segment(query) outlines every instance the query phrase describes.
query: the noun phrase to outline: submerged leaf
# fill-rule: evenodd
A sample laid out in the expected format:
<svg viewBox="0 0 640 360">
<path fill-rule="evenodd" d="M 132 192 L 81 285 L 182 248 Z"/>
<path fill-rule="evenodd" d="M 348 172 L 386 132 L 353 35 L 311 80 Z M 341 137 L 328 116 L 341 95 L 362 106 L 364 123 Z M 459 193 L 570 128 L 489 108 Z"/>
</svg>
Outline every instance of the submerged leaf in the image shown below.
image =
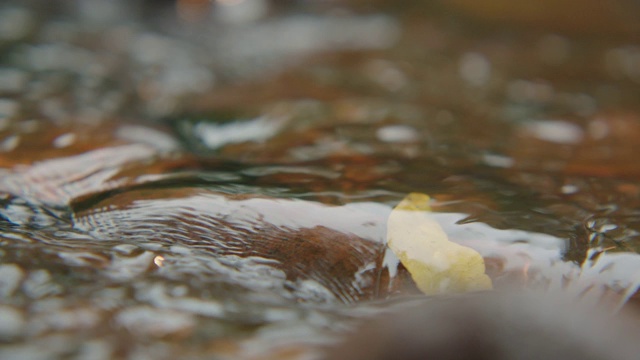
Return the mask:
<svg viewBox="0 0 640 360">
<path fill-rule="evenodd" d="M 391 213 L 388 222 L 387 238 L 388 246 L 399 259 L 411 275 L 419 289 L 426 294 L 432 294 L 450 292 L 459 292 L 488 289 L 492 287 L 491 279 L 485 274 L 485 268 L 484 259 L 477 251 L 450 241 L 438 223 L 429 217 L 429 196 L 419 193 L 411 193 L 397 205 Z"/>
</svg>

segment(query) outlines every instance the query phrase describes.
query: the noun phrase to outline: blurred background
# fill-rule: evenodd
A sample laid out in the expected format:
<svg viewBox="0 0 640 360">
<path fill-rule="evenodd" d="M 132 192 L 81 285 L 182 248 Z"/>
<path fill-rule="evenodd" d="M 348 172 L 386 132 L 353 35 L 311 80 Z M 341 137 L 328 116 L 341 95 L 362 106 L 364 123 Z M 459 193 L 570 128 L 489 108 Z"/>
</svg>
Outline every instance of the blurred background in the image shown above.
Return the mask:
<svg viewBox="0 0 640 360">
<path fill-rule="evenodd" d="M 496 287 L 556 288 L 616 308 L 636 305 L 640 274 L 640 164 L 637 160 L 640 117 L 640 2 L 634 0 L 444 1 L 320 0 L 4 0 L 0 8 L 0 359 L 148 359 L 197 358 L 317 359 L 360 321 L 416 294 L 407 273 L 383 263 L 386 216 L 408 192 L 425 192 L 432 197 L 435 216 L 452 239 L 481 252 Z"/>
</svg>

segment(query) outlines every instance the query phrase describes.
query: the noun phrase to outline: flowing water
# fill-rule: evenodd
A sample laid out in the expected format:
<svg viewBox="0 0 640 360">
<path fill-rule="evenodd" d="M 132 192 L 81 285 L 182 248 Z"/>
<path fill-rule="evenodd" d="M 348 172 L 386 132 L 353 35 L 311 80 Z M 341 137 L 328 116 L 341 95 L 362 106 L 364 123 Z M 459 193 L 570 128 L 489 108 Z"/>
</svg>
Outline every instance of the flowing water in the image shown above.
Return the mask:
<svg viewBox="0 0 640 360">
<path fill-rule="evenodd" d="M 548 13 L 527 13 L 494 0 L 484 10 L 467 1 L 441 3 L 360 1 L 309 2 L 227 1 L 33 1 L 0 3 L 0 358 L 157 359 L 188 358 L 315 359 L 323 348 L 334 344 L 359 318 L 369 316 L 418 293 L 405 272 L 385 256 L 386 219 L 394 205 L 412 191 L 430 194 L 435 217 L 452 240 L 481 252 L 495 287 L 560 288 L 584 302 L 605 303 L 615 309 L 635 302 L 640 279 L 640 170 L 636 143 L 640 136 L 640 30 L 627 14 L 639 13 L 637 2 L 618 0 L 610 11 L 587 2 L 580 16 L 573 17 L 576 1 L 553 2 Z"/>
</svg>

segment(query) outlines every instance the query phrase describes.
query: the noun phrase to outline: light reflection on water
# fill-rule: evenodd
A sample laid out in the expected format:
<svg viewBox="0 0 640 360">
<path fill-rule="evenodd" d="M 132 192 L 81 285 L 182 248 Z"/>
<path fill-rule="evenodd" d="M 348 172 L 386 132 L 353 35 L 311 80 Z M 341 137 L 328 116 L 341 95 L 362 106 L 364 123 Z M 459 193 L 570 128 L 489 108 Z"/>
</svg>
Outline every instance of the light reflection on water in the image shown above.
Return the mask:
<svg viewBox="0 0 640 360">
<path fill-rule="evenodd" d="M 515 230 L 499 230 L 481 223 L 458 224 L 467 214 L 433 214 L 452 240 L 475 249 L 481 253 L 490 266 L 499 266 L 499 274 L 494 274 L 494 285 L 499 288 L 515 280 L 530 288 L 548 291 L 563 290 L 575 297 L 576 301 L 598 304 L 603 303 L 613 311 L 622 307 L 640 286 L 640 255 L 632 252 L 607 253 L 601 248 L 594 248 L 590 250 L 586 260 L 582 264 L 564 260 L 568 240 L 544 234 Z"/>
<path fill-rule="evenodd" d="M 343 206 L 328 206 L 308 201 L 262 198 L 249 195 L 226 195 L 199 189 L 180 188 L 161 191 L 157 189 L 119 194 L 99 202 L 90 209 L 74 214 L 74 228 L 91 234 L 97 241 L 126 239 L 130 243 L 137 244 L 149 242 L 170 246 L 169 250 L 180 245 L 185 249 L 207 253 L 220 265 L 230 265 L 227 271 L 238 270 L 238 279 L 252 272 L 249 268 L 255 266 L 254 272 L 260 275 L 264 266 L 272 266 L 276 272 L 286 272 L 286 280 L 277 275 L 282 287 L 289 287 L 294 293 L 311 291 L 330 300 L 335 296 L 348 303 L 361 297 L 370 297 L 361 287 L 371 287 L 373 272 L 359 285 L 354 275 L 375 261 L 384 244 L 383 234 L 388 208 L 374 203 L 351 204 Z M 169 266 L 172 259 L 168 256 L 163 264 Z M 231 264 L 227 263 L 230 258 L 238 258 Z M 302 299 L 307 295 L 294 295 Z M 257 284 L 246 284 L 249 288 Z M 263 281 L 259 275 L 256 281 Z"/>
</svg>

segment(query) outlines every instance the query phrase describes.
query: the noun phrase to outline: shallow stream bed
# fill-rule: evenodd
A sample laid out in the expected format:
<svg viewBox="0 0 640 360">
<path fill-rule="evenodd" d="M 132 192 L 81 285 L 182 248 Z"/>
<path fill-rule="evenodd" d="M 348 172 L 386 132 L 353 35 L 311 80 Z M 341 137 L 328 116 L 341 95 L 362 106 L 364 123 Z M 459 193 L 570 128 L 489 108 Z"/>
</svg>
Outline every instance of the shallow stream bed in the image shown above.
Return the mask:
<svg viewBox="0 0 640 360">
<path fill-rule="evenodd" d="M 482 8 L 470 1 L 432 2 L 356 0 L 314 1 L 112 1 L 4 1 L 0 8 L 0 358 L 5 359 L 218 359 L 315 359 L 337 342 L 360 320 L 420 296 L 405 271 L 386 262 L 386 221 L 393 207 L 410 192 L 430 194 L 435 217 L 451 240 L 472 248 L 483 256 L 495 288 L 561 289 L 582 301 L 613 309 L 636 305 L 640 276 L 640 168 L 637 143 L 640 136 L 640 6 L 637 1 L 615 0 L 604 11 L 597 1 L 550 1 L 545 12 L 491 0 Z"/>
</svg>

